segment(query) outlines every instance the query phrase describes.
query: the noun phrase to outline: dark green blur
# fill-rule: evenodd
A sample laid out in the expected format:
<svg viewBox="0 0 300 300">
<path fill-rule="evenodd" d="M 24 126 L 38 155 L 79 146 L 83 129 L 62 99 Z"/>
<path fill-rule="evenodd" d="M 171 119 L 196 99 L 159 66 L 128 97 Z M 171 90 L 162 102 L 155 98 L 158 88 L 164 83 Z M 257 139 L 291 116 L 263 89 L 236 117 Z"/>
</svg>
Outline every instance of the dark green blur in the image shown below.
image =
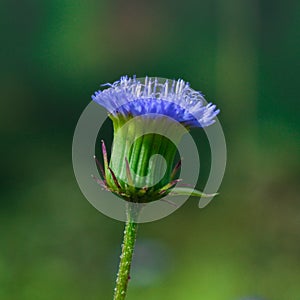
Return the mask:
<svg viewBox="0 0 300 300">
<path fill-rule="evenodd" d="M 72 170 L 71 151 L 73 133 L 79 116 L 90 100 L 90 96 L 102 83 L 116 81 L 121 75 L 154 76 L 183 79 L 190 82 L 192 87 L 203 92 L 207 100 L 216 103 L 221 110 L 219 117 L 225 133 L 228 150 L 227 170 L 217 198 L 204 209 L 197 209 L 198 200 L 193 197 L 181 208 L 165 219 L 139 226 L 137 260 L 134 266 L 129 286 L 128 300 L 147 299 L 179 300 L 183 299 L 226 300 L 241 300 L 250 296 L 268 300 L 297 300 L 300 296 L 300 273 L 299 128 L 299 104 L 300 2 L 295 0 L 283 1 L 218 0 L 206 1 L 147 1 L 45 0 L 7 1 L 0 2 L 1 45 L 0 50 L 1 67 L 0 87 L 1 187 L 0 218 L 0 300 L 111 299 L 113 291 L 124 224 L 104 216 L 91 206 L 80 192 Z M 197 138 L 201 156 L 202 175 L 198 188 L 203 188 L 209 168 L 209 149 L 204 133 L 199 131 L 193 133 Z"/>
</svg>

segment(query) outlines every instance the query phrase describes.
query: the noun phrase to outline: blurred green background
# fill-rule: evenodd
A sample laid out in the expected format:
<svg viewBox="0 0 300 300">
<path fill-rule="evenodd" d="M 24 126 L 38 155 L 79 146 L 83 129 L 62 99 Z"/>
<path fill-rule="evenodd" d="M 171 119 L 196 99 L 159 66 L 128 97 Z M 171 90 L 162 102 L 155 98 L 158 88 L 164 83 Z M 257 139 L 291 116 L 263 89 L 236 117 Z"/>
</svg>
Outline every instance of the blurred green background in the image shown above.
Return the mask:
<svg viewBox="0 0 300 300">
<path fill-rule="evenodd" d="M 245 299 L 300 300 L 300 275 L 299 128 L 299 98 L 300 2 L 295 0 L 281 1 L 214 0 L 210 1 L 161 1 L 31 0 L 17 1 L 0 1 L 1 44 L 0 117 L 1 151 L 0 262 L 0 299 L 8 300 L 97 299 L 111 299 L 124 224 L 104 216 L 91 206 L 79 190 L 72 170 L 71 149 L 73 133 L 79 116 L 90 100 L 90 95 L 103 83 L 118 80 L 121 75 L 154 76 L 186 79 L 195 90 L 201 90 L 209 101 L 215 102 L 221 110 L 219 117 L 226 136 L 228 151 L 228 165 L 219 195 L 206 209 L 197 209 L 197 199 L 190 199 L 183 207 L 167 218 L 140 226 L 135 261 L 127 299 L 179 299 L 238 300 Z"/>
</svg>

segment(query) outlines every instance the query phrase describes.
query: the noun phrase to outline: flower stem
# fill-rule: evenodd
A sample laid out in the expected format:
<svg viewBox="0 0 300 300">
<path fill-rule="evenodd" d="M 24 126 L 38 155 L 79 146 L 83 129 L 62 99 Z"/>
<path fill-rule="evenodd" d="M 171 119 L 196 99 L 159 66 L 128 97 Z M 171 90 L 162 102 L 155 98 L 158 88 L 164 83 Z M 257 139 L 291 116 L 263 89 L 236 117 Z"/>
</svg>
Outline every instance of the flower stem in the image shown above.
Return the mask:
<svg viewBox="0 0 300 300">
<path fill-rule="evenodd" d="M 114 292 L 114 300 L 123 300 L 126 296 L 128 283 L 130 278 L 130 271 L 132 259 L 137 232 L 137 223 L 132 222 L 131 211 L 128 207 L 127 212 L 127 221 L 125 226 L 123 243 L 122 248 L 122 252 L 120 257 L 120 261 L 118 273 L 116 282 L 116 286 Z"/>
</svg>

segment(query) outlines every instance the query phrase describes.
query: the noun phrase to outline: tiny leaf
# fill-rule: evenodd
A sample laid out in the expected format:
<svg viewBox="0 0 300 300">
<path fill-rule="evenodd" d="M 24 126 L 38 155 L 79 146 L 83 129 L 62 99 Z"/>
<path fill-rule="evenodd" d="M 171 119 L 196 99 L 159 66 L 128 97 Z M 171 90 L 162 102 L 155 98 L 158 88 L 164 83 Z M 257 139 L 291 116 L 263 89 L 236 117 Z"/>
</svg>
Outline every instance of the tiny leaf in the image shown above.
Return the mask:
<svg viewBox="0 0 300 300">
<path fill-rule="evenodd" d="M 174 187 L 169 195 L 175 196 L 180 195 L 188 195 L 192 196 L 201 197 L 207 198 L 216 196 L 219 193 L 210 194 L 206 194 L 202 192 L 192 188 L 184 187 Z"/>
</svg>

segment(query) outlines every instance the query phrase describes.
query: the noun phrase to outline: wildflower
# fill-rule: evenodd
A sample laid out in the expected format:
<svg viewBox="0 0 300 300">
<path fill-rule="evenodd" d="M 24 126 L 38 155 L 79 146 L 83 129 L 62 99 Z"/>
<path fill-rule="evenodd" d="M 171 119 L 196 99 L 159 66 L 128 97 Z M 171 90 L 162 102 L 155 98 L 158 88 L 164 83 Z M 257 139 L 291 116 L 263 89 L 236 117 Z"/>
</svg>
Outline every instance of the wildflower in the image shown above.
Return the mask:
<svg viewBox="0 0 300 300">
<path fill-rule="evenodd" d="M 206 103 L 201 93 L 190 88 L 189 84 L 181 80 L 172 80 L 147 77 L 143 79 L 124 77 L 112 84 L 105 84 L 108 88 L 97 92 L 91 97 L 95 102 L 106 108 L 113 123 L 114 131 L 114 139 L 111 153 L 110 162 L 108 159 L 104 142 L 102 142 L 102 149 L 104 161 L 104 169 L 99 165 L 102 170 L 105 188 L 128 201 L 133 202 L 143 203 L 157 200 L 169 194 L 173 187 L 180 181 L 177 177 L 181 162 L 175 162 L 177 147 L 183 134 L 189 129 L 195 127 L 205 127 L 215 123 L 214 117 L 220 112 L 215 105 Z M 165 164 L 152 158 L 158 154 L 164 157 Z"/>
</svg>

